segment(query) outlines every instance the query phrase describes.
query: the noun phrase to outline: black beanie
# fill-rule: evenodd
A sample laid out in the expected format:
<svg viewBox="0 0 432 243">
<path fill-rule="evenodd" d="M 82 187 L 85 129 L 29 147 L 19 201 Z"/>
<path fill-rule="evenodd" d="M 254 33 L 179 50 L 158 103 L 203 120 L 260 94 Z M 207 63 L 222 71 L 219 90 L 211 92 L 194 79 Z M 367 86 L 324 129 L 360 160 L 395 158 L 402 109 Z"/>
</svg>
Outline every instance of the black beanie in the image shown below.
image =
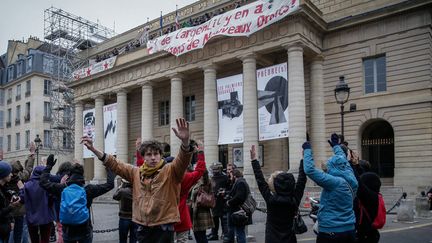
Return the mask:
<svg viewBox="0 0 432 243">
<path fill-rule="evenodd" d="M 276 193 L 282 195 L 289 195 L 292 193 L 293 193 L 295 186 L 295 181 L 294 176 L 290 173 L 288 173 L 284 172 L 279 174 L 274 178 L 274 182 L 273 182 Z"/>
<path fill-rule="evenodd" d="M 12 169 L 11 165 L 7 162 L 3 161 L 0 161 L 0 179 L 2 179 L 6 177 L 10 174 L 11 174 Z"/>
<path fill-rule="evenodd" d="M 379 177 L 376 173 L 372 172 L 365 172 L 367 173 L 363 173 L 360 177 L 361 182 L 367 187 L 371 190 L 377 193 L 380 192 L 381 182 Z"/>
</svg>

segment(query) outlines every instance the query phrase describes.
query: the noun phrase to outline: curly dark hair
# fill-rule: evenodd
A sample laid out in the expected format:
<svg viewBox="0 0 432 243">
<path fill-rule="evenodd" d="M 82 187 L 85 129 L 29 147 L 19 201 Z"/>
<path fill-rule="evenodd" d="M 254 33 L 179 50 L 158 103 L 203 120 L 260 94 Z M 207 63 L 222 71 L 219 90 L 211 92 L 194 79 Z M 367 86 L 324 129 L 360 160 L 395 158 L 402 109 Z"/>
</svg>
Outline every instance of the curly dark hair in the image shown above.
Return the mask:
<svg viewBox="0 0 432 243">
<path fill-rule="evenodd" d="M 162 144 L 159 142 L 155 140 L 147 140 L 149 141 L 144 141 L 141 145 L 139 149 L 141 156 L 144 156 L 147 151 L 155 151 L 162 155 Z"/>
<path fill-rule="evenodd" d="M 73 164 L 71 162 L 67 161 L 66 161 L 62 163 L 61 163 L 56 174 L 58 175 L 62 175 L 69 174 L 72 168 Z"/>
</svg>

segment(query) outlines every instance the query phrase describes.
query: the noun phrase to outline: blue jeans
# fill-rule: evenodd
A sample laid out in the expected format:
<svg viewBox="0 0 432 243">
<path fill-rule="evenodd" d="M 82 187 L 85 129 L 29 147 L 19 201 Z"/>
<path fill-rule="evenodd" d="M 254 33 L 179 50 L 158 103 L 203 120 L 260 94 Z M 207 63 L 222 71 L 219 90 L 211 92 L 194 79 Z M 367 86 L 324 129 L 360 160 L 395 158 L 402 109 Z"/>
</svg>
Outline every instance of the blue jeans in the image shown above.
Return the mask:
<svg viewBox="0 0 432 243">
<path fill-rule="evenodd" d="M 236 242 L 239 243 L 246 243 L 246 239 L 245 226 L 235 226 L 232 221 L 231 217 L 231 213 L 228 213 L 228 218 L 227 216 L 228 222 L 228 235 L 227 239 L 229 243 L 233 243 L 234 241 L 234 235 L 236 236 L 237 240 Z"/>
<path fill-rule="evenodd" d="M 119 221 L 119 242 L 122 243 L 127 243 L 128 234 L 130 234 L 129 239 L 131 240 L 128 242 L 132 243 L 135 243 L 137 239 L 136 237 L 136 233 L 137 225 L 130 219 L 120 218 Z"/>
</svg>

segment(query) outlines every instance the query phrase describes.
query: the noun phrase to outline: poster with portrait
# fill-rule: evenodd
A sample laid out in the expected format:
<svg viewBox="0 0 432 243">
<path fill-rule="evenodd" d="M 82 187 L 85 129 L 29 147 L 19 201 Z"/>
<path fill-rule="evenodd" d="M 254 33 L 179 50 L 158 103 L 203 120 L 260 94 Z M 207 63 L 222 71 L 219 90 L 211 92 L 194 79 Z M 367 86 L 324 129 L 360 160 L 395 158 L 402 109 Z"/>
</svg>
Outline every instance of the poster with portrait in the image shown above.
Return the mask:
<svg viewBox="0 0 432 243">
<path fill-rule="evenodd" d="M 103 107 L 104 125 L 104 148 L 105 152 L 111 154 L 116 155 L 117 153 L 117 103 L 113 103 L 113 104 L 106 105 Z"/>
<path fill-rule="evenodd" d="M 95 109 L 91 109 L 83 111 L 83 136 L 86 136 L 92 138 L 94 144 L 97 146 L 95 143 Z M 83 145 L 83 158 L 93 158 L 94 154 L 90 151 Z"/>
<path fill-rule="evenodd" d="M 258 115 L 259 137 L 259 141 L 288 137 L 289 133 L 288 118 L 288 86 L 287 67 L 287 63 L 284 63 L 276 65 L 257 70 Z"/>
<path fill-rule="evenodd" d="M 243 162 L 243 147 L 234 147 L 232 150 L 232 160 L 235 165 L 239 168 L 240 168 L 244 167 Z M 258 160 L 262 168 L 263 165 L 264 167 L 264 147 L 263 145 L 259 145 L 258 148 L 257 160 Z M 248 154 L 250 153 L 248 150 Z"/>
<path fill-rule="evenodd" d="M 218 144 L 224 144 L 243 143 L 243 76 L 244 75 L 240 74 L 232 76 L 223 78 L 217 80 L 217 89 L 218 111 L 219 131 L 219 135 Z"/>
</svg>

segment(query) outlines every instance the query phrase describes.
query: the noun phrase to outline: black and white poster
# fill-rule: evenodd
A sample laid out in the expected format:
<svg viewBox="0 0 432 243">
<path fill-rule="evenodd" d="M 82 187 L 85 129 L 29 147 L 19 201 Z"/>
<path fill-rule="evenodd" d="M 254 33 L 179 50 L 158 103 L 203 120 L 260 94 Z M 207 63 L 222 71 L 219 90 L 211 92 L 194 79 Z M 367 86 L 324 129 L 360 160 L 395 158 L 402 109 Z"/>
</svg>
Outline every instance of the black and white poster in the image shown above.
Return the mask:
<svg viewBox="0 0 432 243">
<path fill-rule="evenodd" d="M 95 144 L 95 109 L 91 109 L 83 111 L 83 136 L 86 136 L 92 138 L 94 145 L 97 146 L 97 144 Z M 90 151 L 83 145 L 83 158 L 93 158 L 94 154 Z"/>
<path fill-rule="evenodd" d="M 224 144 L 243 143 L 243 75 L 241 74 L 230 76 L 231 77 L 222 78 L 217 80 L 217 89 L 218 109 L 219 131 L 219 135 L 218 144 Z"/>
<path fill-rule="evenodd" d="M 104 148 L 106 153 L 116 155 L 117 149 L 117 145 L 116 147 L 117 141 L 117 103 L 113 103 L 115 104 L 105 105 L 103 108 L 104 124 L 104 143 L 105 147 Z"/>
<path fill-rule="evenodd" d="M 288 120 L 289 119 L 288 114 L 288 91 L 287 68 L 287 63 L 284 63 L 257 70 L 258 109 L 259 131 L 259 141 L 288 137 L 289 133 Z"/>
</svg>

